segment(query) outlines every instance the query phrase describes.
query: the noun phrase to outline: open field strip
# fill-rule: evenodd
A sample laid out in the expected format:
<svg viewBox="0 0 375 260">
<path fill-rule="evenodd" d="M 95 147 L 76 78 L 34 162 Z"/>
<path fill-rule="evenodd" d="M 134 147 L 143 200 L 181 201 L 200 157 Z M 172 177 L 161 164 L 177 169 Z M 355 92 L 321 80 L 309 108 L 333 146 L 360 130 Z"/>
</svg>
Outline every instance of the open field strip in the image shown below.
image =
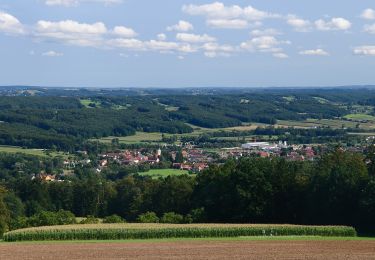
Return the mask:
<svg viewBox="0 0 375 260">
<path fill-rule="evenodd" d="M 350 120 L 356 120 L 363 121 L 361 120 L 375 121 L 375 117 L 371 115 L 365 114 L 349 114 L 343 117 Z"/>
<path fill-rule="evenodd" d="M 148 176 L 154 178 L 158 178 L 160 177 L 165 178 L 169 176 L 177 176 L 189 174 L 189 172 L 187 171 L 176 169 L 153 169 L 147 172 L 142 172 L 138 174 L 141 176 Z"/>
<path fill-rule="evenodd" d="M 50 152 L 49 155 L 46 152 L 42 149 L 23 149 L 22 147 L 12 146 L 4 146 L 0 145 L 0 152 L 9 153 L 20 153 L 37 156 L 41 156 L 45 157 L 50 156 L 54 157 L 59 156 L 66 156 L 62 153 L 56 152 Z"/>
<path fill-rule="evenodd" d="M 136 134 L 131 136 L 119 137 L 111 136 L 98 139 L 90 139 L 93 141 L 98 141 L 104 143 L 111 143 L 113 139 L 117 138 L 120 143 L 126 144 L 145 143 L 162 142 L 162 133 L 154 132 L 149 133 L 147 132 L 136 132 Z M 192 127 L 194 131 L 192 133 L 176 134 L 169 134 L 165 133 L 164 136 L 167 137 L 176 136 L 179 138 L 186 136 L 189 137 L 196 137 L 203 134 L 216 132 L 223 131 L 231 132 L 234 131 L 248 131 L 256 129 L 258 127 L 264 127 L 268 125 L 255 123 L 253 124 L 234 127 L 224 128 L 205 128 L 187 124 Z"/>
<path fill-rule="evenodd" d="M 355 229 L 351 227 L 337 226 L 311 226 L 289 225 L 243 224 L 96 224 L 92 225 L 72 225 L 30 228 L 22 229 L 9 232 L 3 235 L 3 239 L 8 242 L 21 241 L 64 240 L 115 240 L 138 239 L 182 238 L 226 237 L 265 236 L 328 236 L 355 237 L 356 233 Z"/>
</svg>

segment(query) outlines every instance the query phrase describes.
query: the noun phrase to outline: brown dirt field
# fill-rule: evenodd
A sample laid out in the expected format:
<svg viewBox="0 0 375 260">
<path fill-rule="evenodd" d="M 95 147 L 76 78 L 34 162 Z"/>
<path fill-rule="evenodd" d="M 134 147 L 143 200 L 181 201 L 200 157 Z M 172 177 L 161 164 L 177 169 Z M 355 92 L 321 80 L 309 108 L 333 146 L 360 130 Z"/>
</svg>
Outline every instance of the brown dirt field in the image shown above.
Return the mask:
<svg viewBox="0 0 375 260">
<path fill-rule="evenodd" d="M 104 259 L 108 260 L 117 259 L 217 259 L 309 259 L 350 259 L 375 259 L 375 241 L 229 241 L 183 241 L 179 242 L 159 242 L 99 243 L 18 243 L 10 244 L 0 243 L 0 259 L 4 260 L 33 259 L 53 260 L 66 259 L 72 260 L 79 259 Z"/>
</svg>

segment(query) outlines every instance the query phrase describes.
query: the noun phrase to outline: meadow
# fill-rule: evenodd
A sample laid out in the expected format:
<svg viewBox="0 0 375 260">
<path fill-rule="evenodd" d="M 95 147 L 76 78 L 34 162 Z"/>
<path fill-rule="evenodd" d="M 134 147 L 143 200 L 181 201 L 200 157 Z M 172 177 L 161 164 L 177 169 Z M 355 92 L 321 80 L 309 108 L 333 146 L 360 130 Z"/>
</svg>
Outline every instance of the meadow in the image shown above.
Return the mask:
<svg viewBox="0 0 375 260">
<path fill-rule="evenodd" d="M 177 176 L 189 174 L 189 172 L 184 170 L 174 169 L 153 169 L 147 172 L 142 172 L 138 174 L 141 176 L 147 176 L 151 177 L 155 179 L 160 178 L 165 178 L 169 176 Z"/>
</svg>

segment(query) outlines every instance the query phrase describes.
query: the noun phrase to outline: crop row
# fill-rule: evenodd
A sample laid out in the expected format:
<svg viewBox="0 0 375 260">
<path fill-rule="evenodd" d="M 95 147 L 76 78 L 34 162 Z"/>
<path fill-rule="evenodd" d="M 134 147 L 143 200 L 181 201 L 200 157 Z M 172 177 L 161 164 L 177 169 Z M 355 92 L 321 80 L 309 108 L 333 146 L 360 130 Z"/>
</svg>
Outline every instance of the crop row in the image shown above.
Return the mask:
<svg viewBox="0 0 375 260">
<path fill-rule="evenodd" d="M 267 226 L 227 227 L 223 226 L 221 227 L 178 227 L 174 228 L 168 227 L 163 227 L 151 229 L 133 229 L 127 228 L 109 229 L 103 228 L 79 229 L 79 228 L 55 230 L 41 229 L 23 230 L 12 231 L 4 234 L 3 239 L 9 242 L 18 241 L 75 240 L 116 240 L 139 239 L 185 238 L 221 237 L 261 236 L 336 236 L 349 237 L 356 236 L 356 232 L 354 228 L 341 226 L 286 226 Z"/>
</svg>

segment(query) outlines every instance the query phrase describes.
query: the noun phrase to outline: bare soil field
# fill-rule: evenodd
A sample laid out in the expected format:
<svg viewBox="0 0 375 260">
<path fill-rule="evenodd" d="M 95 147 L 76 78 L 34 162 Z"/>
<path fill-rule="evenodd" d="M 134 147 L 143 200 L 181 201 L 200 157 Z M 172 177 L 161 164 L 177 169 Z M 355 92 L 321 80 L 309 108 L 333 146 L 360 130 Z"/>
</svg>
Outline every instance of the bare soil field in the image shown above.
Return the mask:
<svg viewBox="0 0 375 260">
<path fill-rule="evenodd" d="M 168 241 L 162 242 L 134 242 L 86 243 L 82 242 L 56 243 L 0 243 L 0 259 L 13 260 L 24 259 L 29 260 L 40 259 L 49 260 L 70 259 L 68 260 L 81 259 L 104 259 L 108 260 L 117 259 L 203 259 L 323 259 L 375 259 L 375 241 L 359 241 L 354 241 L 180 241 L 172 242 Z"/>
</svg>

